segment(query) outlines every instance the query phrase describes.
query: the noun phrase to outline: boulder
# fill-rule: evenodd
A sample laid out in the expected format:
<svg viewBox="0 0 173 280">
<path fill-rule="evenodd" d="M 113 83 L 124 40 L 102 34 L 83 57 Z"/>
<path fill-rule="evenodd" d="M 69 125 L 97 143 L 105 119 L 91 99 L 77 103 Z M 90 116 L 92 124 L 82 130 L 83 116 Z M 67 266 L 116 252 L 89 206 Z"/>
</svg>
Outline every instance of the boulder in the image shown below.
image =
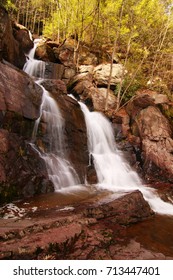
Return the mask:
<svg viewBox="0 0 173 280">
<path fill-rule="evenodd" d="M 76 74 L 76 67 L 74 66 L 70 66 L 72 67 L 65 67 L 64 76 L 63 74 L 63 79 L 66 83 L 67 85 L 68 83 Z"/>
<path fill-rule="evenodd" d="M 61 95 L 62 94 L 67 95 L 67 89 L 65 84 L 62 80 L 58 79 L 44 79 L 42 82 L 43 87 L 48 91 L 51 92 L 52 95 L 56 97 L 57 96 Z"/>
<path fill-rule="evenodd" d="M 103 112 L 105 111 L 105 105 L 107 93 L 107 89 L 105 88 L 97 88 L 94 82 L 92 74 L 88 72 L 84 72 L 79 74 L 74 77 L 69 84 L 68 88 L 69 92 L 73 94 L 75 97 L 79 98 L 87 104 L 92 109 Z M 113 91 L 109 89 L 108 98 L 108 111 L 115 108 L 116 106 L 116 96 L 115 96 Z"/>
<path fill-rule="evenodd" d="M 24 117 L 30 119 L 34 120 L 38 118 L 40 114 L 40 105 L 42 101 L 42 91 L 38 85 L 34 83 L 32 79 L 21 71 L 8 66 L 0 62 L 0 73 L 1 77 L 0 84 L 0 111 L 3 111 L 4 116 L 7 111 Z"/>
<path fill-rule="evenodd" d="M 22 49 L 22 48 L 19 43 L 15 38 L 13 34 L 12 24 L 9 18 L 7 11 L 1 6 L 0 7 L 0 60 L 4 59 L 5 60 L 18 67 L 22 69 L 26 61 L 26 58 Z"/>
<path fill-rule="evenodd" d="M 59 61 L 55 57 L 53 49 L 48 45 L 44 42 L 39 44 L 38 45 L 35 52 L 35 58 L 39 60 L 41 60 L 47 62 L 51 62 L 55 63 Z"/>
<path fill-rule="evenodd" d="M 27 28 L 15 22 L 14 21 L 12 25 L 13 28 L 13 32 L 14 38 L 18 41 L 21 48 L 25 53 L 27 53 L 33 48 L 34 44 L 29 31 Z"/>
<path fill-rule="evenodd" d="M 94 68 L 94 66 L 92 65 L 80 65 L 78 70 L 80 74 L 81 73 L 89 73 L 93 74 Z"/>
<path fill-rule="evenodd" d="M 46 62 L 45 65 L 45 71 L 44 78 L 47 79 L 62 79 L 64 76 L 65 67 L 61 64 L 49 62 Z"/>
<path fill-rule="evenodd" d="M 143 196 L 140 191 L 134 191 L 134 192 L 127 194 L 123 195 L 119 198 L 110 202 L 100 205 L 96 207 L 92 206 L 87 208 L 84 213 L 86 217 L 94 218 L 98 220 L 105 219 L 105 218 L 111 220 L 112 223 L 117 224 L 127 225 L 141 221 L 150 217 L 154 214 L 149 205 L 144 199 Z"/>
<path fill-rule="evenodd" d="M 96 66 L 94 70 L 94 79 L 97 85 L 100 86 L 107 86 L 108 84 L 110 72 L 110 64 L 101 64 L 97 66 Z M 124 70 L 123 66 L 120 64 L 113 64 L 112 71 L 112 75 L 110 83 L 112 86 L 116 86 L 116 84 L 120 83 L 122 78 L 123 78 Z"/>
<path fill-rule="evenodd" d="M 90 66 L 91 65 L 95 65 L 95 67 L 98 63 L 98 59 L 95 54 L 91 52 L 89 48 L 83 46 L 79 48 L 78 61 L 80 65 L 86 65 Z"/>
<path fill-rule="evenodd" d="M 108 95 L 108 110 L 110 109 L 114 109 L 116 108 L 117 100 L 117 99 L 113 91 L 111 90 L 109 90 Z M 104 111 L 106 98 L 107 94 L 107 89 L 105 88 L 98 88 L 99 95 L 98 97 L 102 104 L 101 109 L 98 111 Z"/>
<path fill-rule="evenodd" d="M 74 66 L 74 48 L 72 46 L 65 44 L 64 44 L 58 48 L 54 48 L 54 54 L 57 60 L 58 60 L 64 65 L 69 67 Z"/>
<path fill-rule="evenodd" d="M 137 95 L 130 101 L 126 107 L 126 110 L 127 112 L 130 116 L 132 120 L 134 120 L 141 110 L 149 106 L 154 106 L 154 98 L 148 94 L 142 93 Z"/>
<path fill-rule="evenodd" d="M 162 175 L 169 178 L 173 178 L 173 143 L 171 127 L 167 119 L 163 115 L 158 108 L 150 106 L 141 111 L 136 118 L 134 125 L 136 133 L 140 136 L 142 144 L 142 149 L 144 160 L 144 167 L 148 174 L 152 174 L 152 167 L 154 168 L 155 166 L 161 170 Z"/>
</svg>

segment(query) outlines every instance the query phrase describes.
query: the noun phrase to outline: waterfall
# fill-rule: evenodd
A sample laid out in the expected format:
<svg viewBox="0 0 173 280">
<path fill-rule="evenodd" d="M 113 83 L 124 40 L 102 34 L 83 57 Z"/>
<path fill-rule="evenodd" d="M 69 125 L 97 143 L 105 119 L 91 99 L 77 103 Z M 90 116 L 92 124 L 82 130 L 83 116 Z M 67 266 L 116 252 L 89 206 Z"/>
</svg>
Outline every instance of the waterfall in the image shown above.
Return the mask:
<svg viewBox="0 0 173 280">
<path fill-rule="evenodd" d="M 111 125 L 107 118 L 100 113 L 96 112 L 90 112 L 84 104 L 80 103 L 81 108 L 84 114 L 87 128 L 88 140 L 88 147 L 90 158 L 93 161 L 97 176 L 98 182 L 95 186 L 99 189 L 107 189 L 107 190 L 118 194 L 122 194 L 136 190 L 140 190 L 144 197 L 154 211 L 161 214 L 173 215 L 173 205 L 165 202 L 161 200 L 154 189 L 144 186 L 138 175 L 128 164 L 123 157 L 121 153 L 117 148 L 114 139 L 113 130 Z M 46 164 L 49 177 L 53 183 L 56 191 L 62 190 L 66 190 L 74 186 L 79 189 L 80 180 L 75 170 L 72 166 L 68 159 L 65 148 L 64 129 L 65 124 L 57 104 L 55 100 L 50 95 L 48 91 L 40 85 L 41 81 L 39 79 L 37 82 L 41 87 L 43 91 L 43 99 L 41 107 L 41 111 L 39 119 L 36 121 L 33 136 L 34 142 L 36 140 L 38 127 L 41 119 L 46 123 L 47 129 L 47 138 L 48 146 L 46 151 L 39 149 L 33 144 L 33 148 L 37 150 L 39 154 L 44 160 Z M 45 63 L 34 59 L 35 50 L 39 41 L 36 41 L 34 47 L 28 55 L 28 59 L 24 67 L 24 71 L 33 76 L 44 78 Z"/>
<path fill-rule="evenodd" d="M 27 60 L 23 68 L 23 70 L 31 76 L 37 77 L 40 78 L 44 78 L 45 68 L 45 62 L 43 61 L 34 59 L 36 49 L 38 45 L 41 40 L 42 39 L 38 39 L 34 40 L 34 46 L 28 54 L 27 56 L 26 54 Z"/>
<path fill-rule="evenodd" d="M 154 189 L 144 186 L 141 180 L 138 175 L 128 164 L 125 160 L 116 146 L 114 138 L 112 126 L 105 116 L 98 112 L 90 112 L 86 106 L 80 102 L 81 108 L 84 114 L 85 119 L 87 128 L 88 140 L 88 147 L 90 158 L 92 157 L 97 176 L 98 182 L 97 187 L 103 189 L 107 189 L 111 191 L 121 193 L 125 193 L 137 190 L 141 191 L 145 199 L 150 205 L 153 210 L 154 211 L 161 214 L 173 215 L 173 205 L 165 202 L 161 200 Z"/>
<path fill-rule="evenodd" d="M 75 170 L 69 161 L 66 152 L 65 146 L 64 131 L 65 123 L 58 106 L 57 103 L 50 95 L 41 84 L 42 80 L 37 80 L 36 82 L 42 89 L 43 93 L 41 109 L 40 117 L 36 120 L 35 125 L 33 132 L 33 141 L 36 142 L 38 128 L 41 118 L 46 124 L 46 137 L 47 143 L 46 152 L 41 149 L 37 149 L 36 146 L 34 148 L 38 151 L 39 155 L 43 158 L 46 164 L 48 174 L 50 179 L 53 183 L 56 192 L 67 187 L 71 186 L 75 186 L 80 184 L 79 178 Z M 35 43 L 33 48 L 28 55 L 28 59 L 24 67 L 25 72 L 32 76 L 39 75 L 42 79 L 44 76 L 45 62 L 41 61 L 38 61 L 34 59 L 35 50 L 39 41 L 37 40 Z"/>
</svg>

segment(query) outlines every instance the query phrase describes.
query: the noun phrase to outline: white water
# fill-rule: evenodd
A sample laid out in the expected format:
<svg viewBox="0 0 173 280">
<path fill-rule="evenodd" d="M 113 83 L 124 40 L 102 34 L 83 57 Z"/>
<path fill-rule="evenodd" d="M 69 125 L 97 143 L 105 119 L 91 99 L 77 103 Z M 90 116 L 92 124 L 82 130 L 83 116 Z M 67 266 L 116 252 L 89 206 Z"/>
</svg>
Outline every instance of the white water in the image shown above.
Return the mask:
<svg viewBox="0 0 173 280">
<path fill-rule="evenodd" d="M 94 112 L 90 112 L 84 104 L 80 103 L 86 122 L 88 134 L 88 147 L 90 156 L 90 160 L 92 156 L 98 180 L 97 188 L 102 189 L 106 189 L 121 194 L 139 189 L 154 211 L 161 214 L 173 215 L 173 205 L 165 202 L 160 199 L 155 190 L 151 188 L 145 187 L 136 172 L 132 170 L 116 147 L 112 127 L 108 120 L 100 113 Z M 39 152 L 40 156 L 45 160 L 49 176 L 53 183 L 56 191 L 74 189 L 74 188 L 80 189 L 80 182 L 78 176 L 68 160 L 65 150 L 64 143 L 64 122 L 57 104 L 47 91 L 42 86 L 43 94 L 43 102 L 42 102 L 40 118 L 36 122 L 33 134 L 33 139 L 36 139 L 36 136 L 41 117 L 47 125 L 47 134 L 49 145 L 48 150 Z M 34 58 L 35 50 L 38 42 L 37 40 L 34 47 L 28 55 L 28 60 L 24 67 L 24 71 L 31 75 L 44 78 L 45 64 L 44 62 L 35 60 Z M 40 85 L 40 80 L 36 82 Z"/>
<path fill-rule="evenodd" d="M 40 78 L 44 78 L 45 70 L 45 62 L 42 62 L 44 61 L 34 59 L 35 51 L 37 47 L 37 46 L 41 40 L 39 39 L 35 40 L 34 41 L 34 46 L 28 54 L 27 57 L 27 61 L 24 66 L 23 70 L 31 76 Z"/>
<path fill-rule="evenodd" d="M 154 211 L 161 214 L 173 215 L 173 205 L 165 202 L 161 200 L 154 189 L 147 187 L 143 185 L 141 180 L 136 172 L 132 170 L 116 147 L 114 139 L 113 131 L 112 127 L 110 123 L 101 113 L 95 112 L 90 112 L 86 106 L 80 102 L 81 108 L 84 114 L 85 119 L 87 128 L 88 140 L 88 148 L 90 155 L 93 159 L 94 164 L 98 180 L 97 187 L 103 189 L 107 189 L 114 192 L 124 193 L 129 192 L 136 190 L 140 190 L 146 200 Z"/>
<path fill-rule="evenodd" d="M 36 127 L 34 131 L 36 133 L 38 126 L 38 122 L 41 118 L 47 125 L 47 138 L 48 146 L 46 150 L 42 155 L 42 157 L 46 164 L 50 180 L 53 182 L 56 192 L 65 187 L 72 186 L 80 184 L 79 178 L 75 170 L 70 163 L 67 158 L 66 151 L 64 145 L 65 145 L 64 132 L 65 125 L 64 120 L 61 115 L 60 111 L 56 102 L 49 94 L 50 93 L 41 86 L 43 90 L 43 99 L 40 118 L 36 121 Z M 41 83 L 37 81 L 38 84 Z"/>
<path fill-rule="evenodd" d="M 79 178 L 75 170 L 70 163 L 67 157 L 65 146 L 64 132 L 64 128 L 65 124 L 60 111 L 56 102 L 45 89 L 41 84 L 42 79 L 35 82 L 42 88 L 43 93 L 41 109 L 40 116 L 35 123 L 33 134 L 33 141 L 36 141 L 38 128 L 41 118 L 46 125 L 46 140 L 47 144 L 46 151 L 40 147 L 38 153 L 44 160 L 46 164 L 48 173 L 50 179 L 53 183 L 55 191 L 60 191 L 59 190 L 70 186 L 74 186 L 80 184 Z M 35 50 L 39 41 L 36 41 L 34 47 L 27 56 L 29 57 L 24 67 L 25 72 L 32 76 L 37 76 L 44 77 L 45 65 L 44 61 L 38 61 L 34 59 Z"/>
</svg>

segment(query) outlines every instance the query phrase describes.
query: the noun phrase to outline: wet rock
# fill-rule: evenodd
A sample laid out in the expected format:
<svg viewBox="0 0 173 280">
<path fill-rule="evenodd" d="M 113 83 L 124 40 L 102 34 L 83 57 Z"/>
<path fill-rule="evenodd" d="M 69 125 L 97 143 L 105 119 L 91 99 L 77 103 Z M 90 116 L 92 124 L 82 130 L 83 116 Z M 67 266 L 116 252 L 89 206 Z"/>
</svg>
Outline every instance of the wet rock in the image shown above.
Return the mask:
<svg viewBox="0 0 173 280">
<path fill-rule="evenodd" d="M 66 126 L 65 131 L 65 135 L 64 135 L 67 142 L 68 143 L 67 152 L 71 161 L 75 168 L 80 178 L 82 183 L 84 183 L 86 171 L 86 168 L 88 164 L 89 160 L 88 155 L 87 140 L 86 127 L 84 117 L 79 105 L 76 101 L 68 96 L 57 96 L 57 98 L 56 99 L 61 110 L 61 112 L 65 120 Z"/>
<path fill-rule="evenodd" d="M 112 121 L 115 127 L 115 123 L 116 125 L 120 124 L 119 128 L 122 130 L 116 133 L 119 134 L 117 133 L 121 134 L 120 133 L 122 134 L 121 138 L 127 137 L 129 135 L 130 129 L 130 119 L 129 115 L 128 115 L 126 110 L 123 108 L 121 109 L 117 112 L 114 111 L 112 114 Z"/>
<path fill-rule="evenodd" d="M 147 218 L 151 217 L 154 213 L 153 212 L 146 201 L 144 199 L 142 194 L 138 191 L 134 191 L 134 192 L 125 195 L 111 202 L 103 204 L 104 205 L 98 205 L 98 207 L 91 207 L 86 209 L 85 214 L 88 217 L 90 217 L 98 219 L 102 219 L 109 218 L 113 223 L 124 224 L 122 225 L 127 225 L 131 223 L 135 223 Z"/>
<path fill-rule="evenodd" d="M 1 126 L 0 133 L 1 137 L 0 162 L 0 203 L 12 200 L 15 198 L 25 196 L 31 196 L 38 193 L 53 191 L 53 185 L 49 182 L 45 163 L 40 158 L 38 152 L 33 149 L 27 142 L 31 142 L 33 129 L 34 127 L 35 121 L 40 115 L 40 107 L 42 100 L 42 89 L 36 84 L 33 81 L 30 77 L 21 71 L 11 67 L 8 65 L 0 63 L 0 71 L 1 75 L 0 88 L 0 110 L 1 114 L 0 125 Z"/>
<path fill-rule="evenodd" d="M 64 95 L 67 95 L 67 89 L 65 84 L 62 80 L 58 79 L 44 79 L 42 82 L 42 84 L 47 91 L 51 92 L 51 93 L 56 99 L 56 94 L 57 96 L 62 94 Z"/>
<path fill-rule="evenodd" d="M 55 99 L 61 112 L 62 116 L 65 121 L 64 139 L 65 143 L 66 152 L 69 159 L 73 166 L 77 172 L 83 184 L 85 179 L 86 170 L 89 160 L 88 156 L 86 128 L 84 117 L 79 105 L 77 101 L 70 97 L 66 95 L 65 87 L 62 81 L 49 80 L 45 80 L 43 83 L 44 86 Z M 47 140 L 46 133 L 45 135 L 46 129 L 46 125 L 43 119 L 42 121 L 39 133 L 38 133 L 40 137 L 37 137 L 37 142 L 44 143 L 45 148 L 48 145 Z"/>
<path fill-rule="evenodd" d="M 62 79 L 64 75 L 65 67 L 61 64 L 54 63 L 48 62 L 46 62 L 45 65 L 45 76 L 44 74 L 45 79 Z"/>
<path fill-rule="evenodd" d="M 42 91 L 39 86 L 34 83 L 31 78 L 23 73 L 12 68 L 7 65 L 0 63 L 0 71 L 1 75 L 0 86 L 0 111 L 4 112 L 4 118 L 6 110 L 11 113 L 15 113 L 24 117 L 34 120 L 38 118 L 40 114 L 40 106 L 42 98 Z"/>
<path fill-rule="evenodd" d="M 169 106 L 170 102 L 166 95 L 157 93 L 158 92 L 145 89 L 147 90 L 140 90 L 132 100 L 128 104 L 126 107 L 126 110 L 130 117 L 131 129 L 132 134 L 128 134 L 128 138 L 132 145 L 140 141 L 138 146 L 141 150 L 141 166 L 145 173 L 144 176 L 147 180 L 153 180 L 154 178 L 159 176 L 160 180 L 172 180 L 173 168 L 173 145 L 171 124 L 167 118 L 161 112 L 160 107 L 164 111 L 165 106 Z"/>
</svg>

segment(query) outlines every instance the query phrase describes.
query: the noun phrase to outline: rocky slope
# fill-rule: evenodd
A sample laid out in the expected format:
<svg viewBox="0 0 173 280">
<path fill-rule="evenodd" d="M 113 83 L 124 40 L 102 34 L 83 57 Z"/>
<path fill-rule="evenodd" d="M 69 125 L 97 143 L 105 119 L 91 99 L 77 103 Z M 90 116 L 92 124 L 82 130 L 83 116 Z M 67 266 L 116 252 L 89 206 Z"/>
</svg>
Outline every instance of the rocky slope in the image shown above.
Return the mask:
<svg viewBox="0 0 173 280">
<path fill-rule="evenodd" d="M 6 259 L 26 258 L 39 259 L 45 258 L 66 259 L 165 259 L 170 257 L 146 249 L 134 240 L 127 241 L 124 237 L 120 243 L 121 236 L 125 236 L 127 226 L 154 217 L 153 213 L 140 192 L 137 191 L 114 200 L 104 203 L 96 193 L 92 201 L 86 200 L 79 203 L 68 205 L 70 210 L 61 212 L 60 206 L 46 208 L 34 213 L 30 211 L 22 218 L 11 220 L 0 219 L 0 238 L 1 242 L 0 259 Z M 32 134 L 35 122 L 40 114 L 40 107 L 42 100 L 42 89 L 26 74 L 21 70 L 26 60 L 24 53 L 28 52 L 33 45 L 28 32 L 25 28 L 10 21 L 7 12 L 0 7 L 0 148 L 0 205 L 18 198 L 32 197 L 37 194 L 53 192 L 54 188 L 48 177 L 47 170 L 44 162 L 32 145 Z M 65 139 L 68 156 L 78 173 L 82 184 L 87 176 L 90 183 L 96 182 L 96 177 L 92 167 L 88 168 L 88 158 L 86 128 L 83 115 L 77 102 L 66 94 L 73 93 L 75 97 L 86 103 L 91 109 L 105 113 L 104 107 L 106 98 L 110 64 L 92 52 L 90 53 L 83 47 L 79 59 L 80 64 L 78 70 L 74 62 L 74 45 L 68 41 L 61 45 L 49 40 L 40 44 L 36 51 L 36 58 L 46 62 L 46 78 L 42 83 L 57 102 L 65 121 Z M 127 106 L 118 112 L 115 111 L 117 101 L 114 91 L 121 80 L 124 70 L 122 65 L 114 62 L 113 73 L 109 94 L 107 115 L 113 123 L 116 137 L 119 141 L 119 145 L 124 151 L 131 164 L 139 170 L 147 182 L 164 181 L 168 184 L 168 191 L 172 196 L 173 160 L 173 150 L 172 127 L 170 122 L 163 114 L 165 108 L 169 109 L 172 104 L 166 96 L 153 91 L 142 91 L 137 93 Z M 37 143 L 40 149 L 46 146 L 46 125 L 42 119 L 39 127 Z M 5 210 L 5 206 L 1 208 L 1 217 L 4 217 Z M 102 203 L 97 205 L 98 196 Z M 158 187 L 164 188 L 162 182 Z M 110 194 L 106 194 L 107 199 Z"/>
</svg>

